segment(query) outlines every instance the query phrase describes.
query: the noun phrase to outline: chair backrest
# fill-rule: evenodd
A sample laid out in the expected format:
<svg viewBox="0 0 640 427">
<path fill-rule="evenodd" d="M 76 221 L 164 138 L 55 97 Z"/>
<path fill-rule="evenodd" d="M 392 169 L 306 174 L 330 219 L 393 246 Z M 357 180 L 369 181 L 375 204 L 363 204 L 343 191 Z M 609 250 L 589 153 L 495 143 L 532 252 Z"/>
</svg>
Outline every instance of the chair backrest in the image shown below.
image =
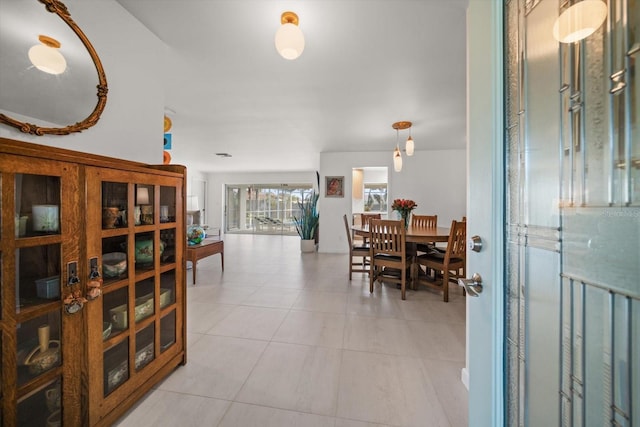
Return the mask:
<svg viewBox="0 0 640 427">
<path fill-rule="evenodd" d="M 466 221 L 457 221 L 453 220 L 451 224 L 450 232 L 445 257 L 445 263 L 448 263 L 450 259 L 458 258 L 462 259 L 466 259 Z"/>
<path fill-rule="evenodd" d="M 356 213 L 352 214 L 352 225 L 357 226 L 361 226 L 362 224 L 362 215 L 359 213 Z"/>
<path fill-rule="evenodd" d="M 362 219 L 362 225 L 368 225 L 372 219 L 381 219 L 381 214 L 379 213 L 363 213 L 362 215 L 361 213 Z"/>
<path fill-rule="evenodd" d="M 371 219 L 369 224 L 370 238 L 370 245 L 373 255 L 380 254 L 385 254 L 405 257 L 406 252 L 406 237 L 404 225 L 404 221 L 400 220 L 393 220 Z"/>
<path fill-rule="evenodd" d="M 419 227 L 426 228 L 437 227 L 437 215 L 417 215 L 413 214 L 411 218 L 411 227 Z"/>
<path fill-rule="evenodd" d="M 346 232 L 348 240 L 349 246 L 351 249 L 353 246 L 351 232 L 348 220 L 346 213 L 343 217 L 345 225 Z"/>
</svg>

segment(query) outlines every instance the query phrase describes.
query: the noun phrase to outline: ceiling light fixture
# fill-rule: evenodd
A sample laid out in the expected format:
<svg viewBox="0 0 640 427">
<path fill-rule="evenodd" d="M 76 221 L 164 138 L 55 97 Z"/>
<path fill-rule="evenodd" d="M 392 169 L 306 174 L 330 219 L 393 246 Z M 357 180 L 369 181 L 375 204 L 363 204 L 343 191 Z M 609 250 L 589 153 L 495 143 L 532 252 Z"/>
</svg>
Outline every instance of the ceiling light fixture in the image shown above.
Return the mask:
<svg viewBox="0 0 640 427">
<path fill-rule="evenodd" d="M 216 156 L 223 158 L 227 158 L 232 157 L 232 155 L 228 153 L 224 152 L 218 152 L 220 153 L 215 153 Z"/>
<path fill-rule="evenodd" d="M 562 43 L 572 43 L 577 42 L 593 34 L 603 23 L 607 16 L 607 6 L 602 0 L 583 0 L 565 9 L 556 20 L 553 29 L 553 35 L 555 39 Z"/>
<path fill-rule="evenodd" d="M 293 60 L 300 56 L 304 49 L 305 45 L 304 35 L 298 25 L 299 21 L 298 16 L 293 12 L 288 11 L 281 14 L 281 22 L 282 24 L 275 34 L 275 45 L 277 50 L 282 57 L 289 60 Z"/>
<path fill-rule="evenodd" d="M 35 45 L 30 48 L 28 52 L 28 56 L 32 64 L 38 69 L 44 72 L 55 75 L 63 73 L 66 68 L 66 61 L 63 55 L 58 50 L 61 46 L 60 42 L 46 35 L 39 35 L 38 39 L 42 44 Z"/>
<path fill-rule="evenodd" d="M 408 157 L 409 156 L 413 156 L 414 152 L 414 140 L 412 139 L 411 132 L 406 142 L 405 150 Z"/>
<path fill-rule="evenodd" d="M 408 121 L 401 121 L 392 124 L 392 128 L 396 130 L 397 134 L 396 147 L 393 154 L 394 170 L 399 173 L 402 169 L 402 157 L 401 152 L 399 146 L 399 130 L 410 129 L 412 125 L 412 123 Z M 412 156 L 414 153 L 414 142 L 410 135 L 406 142 L 406 146 L 405 151 L 408 156 Z"/>
</svg>

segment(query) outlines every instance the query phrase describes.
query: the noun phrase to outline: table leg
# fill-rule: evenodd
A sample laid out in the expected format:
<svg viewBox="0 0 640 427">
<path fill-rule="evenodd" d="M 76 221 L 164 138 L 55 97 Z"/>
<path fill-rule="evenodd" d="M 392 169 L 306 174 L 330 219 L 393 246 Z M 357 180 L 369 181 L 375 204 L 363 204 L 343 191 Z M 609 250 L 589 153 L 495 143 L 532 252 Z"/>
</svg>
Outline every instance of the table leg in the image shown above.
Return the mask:
<svg viewBox="0 0 640 427">
<path fill-rule="evenodd" d="M 197 260 L 192 260 L 192 273 L 193 285 L 197 284 L 196 283 L 196 270 Z"/>
</svg>

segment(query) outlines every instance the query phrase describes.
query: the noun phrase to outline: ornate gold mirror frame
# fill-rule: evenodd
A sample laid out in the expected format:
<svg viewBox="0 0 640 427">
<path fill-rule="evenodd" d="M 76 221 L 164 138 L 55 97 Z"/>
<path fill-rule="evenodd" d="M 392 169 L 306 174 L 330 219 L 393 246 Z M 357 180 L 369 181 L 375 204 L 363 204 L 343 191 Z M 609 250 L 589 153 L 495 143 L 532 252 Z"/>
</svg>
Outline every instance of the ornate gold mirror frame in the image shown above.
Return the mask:
<svg viewBox="0 0 640 427">
<path fill-rule="evenodd" d="M 84 33 L 73 20 L 66 6 L 60 0 L 37 0 L 44 5 L 47 11 L 58 15 L 73 31 L 80 39 L 87 50 L 95 66 L 98 76 L 97 94 L 98 100 L 94 109 L 88 117 L 81 121 L 64 127 L 42 127 L 35 124 L 25 122 L 9 117 L 4 114 L 0 114 L 0 122 L 19 129 L 22 132 L 40 136 L 45 134 L 66 135 L 75 132 L 79 132 L 95 125 L 98 121 L 103 111 L 106 104 L 108 88 L 105 73 L 101 62 L 94 48 Z"/>
</svg>

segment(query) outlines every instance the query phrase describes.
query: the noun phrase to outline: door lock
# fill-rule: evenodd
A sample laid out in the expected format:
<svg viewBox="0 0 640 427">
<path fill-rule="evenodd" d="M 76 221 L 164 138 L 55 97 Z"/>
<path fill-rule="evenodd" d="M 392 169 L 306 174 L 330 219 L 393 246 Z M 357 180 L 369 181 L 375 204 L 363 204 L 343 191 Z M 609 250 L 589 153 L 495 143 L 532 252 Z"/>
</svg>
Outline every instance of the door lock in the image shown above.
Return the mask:
<svg viewBox="0 0 640 427">
<path fill-rule="evenodd" d="M 482 293 L 483 288 L 482 283 L 482 279 L 479 273 L 474 273 L 471 279 L 464 279 L 462 278 L 458 279 L 458 284 L 465 289 L 468 295 L 472 297 L 478 297 L 480 293 Z"/>
<path fill-rule="evenodd" d="M 480 236 L 477 235 L 471 236 L 468 241 L 468 249 L 476 252 L 480 252 L 483 246 L 482 240 Z"/>
</svg>

